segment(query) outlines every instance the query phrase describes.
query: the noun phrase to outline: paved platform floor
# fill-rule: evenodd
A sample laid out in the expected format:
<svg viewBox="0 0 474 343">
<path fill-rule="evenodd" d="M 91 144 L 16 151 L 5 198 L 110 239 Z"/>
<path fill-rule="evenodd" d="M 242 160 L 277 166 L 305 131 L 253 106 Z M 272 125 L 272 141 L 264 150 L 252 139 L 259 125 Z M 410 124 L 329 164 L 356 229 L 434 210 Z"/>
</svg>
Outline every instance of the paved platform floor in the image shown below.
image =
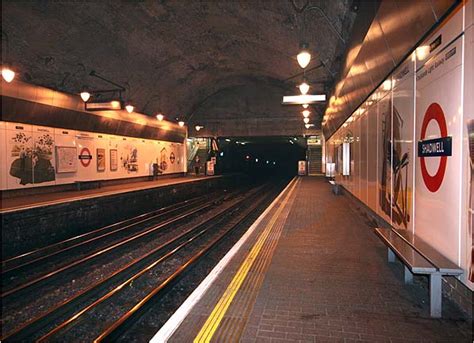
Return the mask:
<svg viewBox="0 0 474 343">
<path fill-rule="evenodd" d="M 333 195 L 327 182 L 321 177 L 305 177 L 299 179 L 292 193 L 282 198 L 258 225 L 253 233 L 212 285 L 202 296 L 169 339 L 170 342 L 229 342 L 233 341 L 250 342 L 423 342 L 433 341 L 454 342 L 472 342 L 472 323 L 463 318 L 457 307 L 443 298 L 443 319 L 432 319 L 429 315 L 428 290 L 424 281 L 416 276 L 414 285 L 404 285 L 403 280 L 403 270 L 400 264 L 388 265 L 385 247 L 375 235 L 369 222 L 357 210 L 355 205 L 348 197 Z M 259 243 L 261 249 L 254 255 L 254 249 Z M 173 321 L 173 316 L 165 327 Z"/>
<path fill-rule="evenodd" d="M 59 192 L 6 198 L 2 198 L 0 204 L 0 213 L 10 211 L 48 205 L 52 205 L 67 202 L 104 196 L 141 190 L 152 188 L 161 187 L 182 183 L 191 182 L 207 178 L 218 177 L 220 176 L 195 176 L 189 175 L 180 177 L 172 176 L 170 177 L 162 176 L 155 180 L 125 183 L 123 184 L 109 185 L 98 188 L 83 190 Z"/>
</svg>

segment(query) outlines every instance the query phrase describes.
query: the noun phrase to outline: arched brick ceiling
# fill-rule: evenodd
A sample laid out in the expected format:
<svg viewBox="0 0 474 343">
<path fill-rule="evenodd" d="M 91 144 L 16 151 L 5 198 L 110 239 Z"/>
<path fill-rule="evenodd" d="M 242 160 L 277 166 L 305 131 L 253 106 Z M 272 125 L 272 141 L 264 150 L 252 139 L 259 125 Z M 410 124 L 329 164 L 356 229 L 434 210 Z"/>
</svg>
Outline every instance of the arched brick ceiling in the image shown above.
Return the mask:
<svg viewBox="0 0 474 343">
<path fill-rule="evenodd" d="M 303 0 L 245 1 L 202 1 L 179 0 L 175 1 L 154 1 L 58 2 L 48 1 L 26 2 L 2 2 L 2 30 L 8 35 L 11 59 L 25 81 L 77 94 L 83 84 L 95 88 L 108 88 L 106 84 L 88 75 L 91 70 L 127 87 L 126 96 L 132 100 L 138 111 L 151 115 L 160 110 L 170 117 L 183 116 L 190 119 L 209 98 L 221 94 L 220 90 L 252 84 L 270 84 L 282 94 L 297 94 L 296 85 L 302 77 L 292 77 L 301 72 L 295 59 L 301 39 L 309 41 L 314 58 L 309 68 L 325 63 L 308 74 L 309 81 L 314 81 L 313 90 L 328 93 L 334 82 L 333 74 L 338 72 L 345 46 L 317 11 L 306 12 L 306 30 L 303 30 L 303 15 L 298 11 L 305 6 L 315 5 L 320 7 L 347 41 L 356 14 L 349 10 L 352 0 L 310 1 Z M 288 113 L 298 113 L 294 108 L 287 108 Z M 252 114 L 242 113 L 243 118 Z M 265 96 L 260 101 L 268 101 Z"/>
</svg>

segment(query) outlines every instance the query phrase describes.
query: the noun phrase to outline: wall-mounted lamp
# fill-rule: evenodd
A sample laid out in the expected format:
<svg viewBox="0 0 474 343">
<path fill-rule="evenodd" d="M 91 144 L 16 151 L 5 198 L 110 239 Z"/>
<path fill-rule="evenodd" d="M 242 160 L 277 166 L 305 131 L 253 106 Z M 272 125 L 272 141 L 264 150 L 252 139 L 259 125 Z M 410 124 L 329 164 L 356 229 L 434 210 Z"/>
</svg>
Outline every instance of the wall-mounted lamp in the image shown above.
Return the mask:
<svg viewBox="0 0 474 343">
<path fill-rule="evenodd" d="M 6 65 L 2 67 L 2 76 L 4 80 L 8 83 L 12 82 L 15 77 L 16 73 L 7 65 Z"/>
<path fill-rule="evenodd" d="M 128 113 L 132 113 L 134 110 L 134 106 L 129 103 L 125 106 L 125 108 Z"/>
<path fill-rule="evenodd" d="M 9 48 L 9 40 L 8 36 L 6 32 L 2 30 L 2 41 L 4 36 L 5 44 L 6 44 L 5 59 L 1 58 L 4 62 L 2 66 L 2 76 L 4 80 L 8 83 L 12 82 L 15 77 L 16 73 L 8 62 L 10 61 L 9 58 L 10 49 Z M 2 43 L 2 47 L 3 49 L 3 45 Z"/>
</svg>

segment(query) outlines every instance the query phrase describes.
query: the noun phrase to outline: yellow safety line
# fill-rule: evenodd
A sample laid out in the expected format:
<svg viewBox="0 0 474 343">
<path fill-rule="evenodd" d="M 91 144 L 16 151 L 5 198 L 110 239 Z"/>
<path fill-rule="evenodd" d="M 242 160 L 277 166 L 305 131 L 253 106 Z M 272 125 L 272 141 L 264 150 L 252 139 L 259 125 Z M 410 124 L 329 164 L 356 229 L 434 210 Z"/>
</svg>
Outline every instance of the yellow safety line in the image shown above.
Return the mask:
<svg viewBox="0 0 474 343">
<path fill-rule="evenodd" d="M 256 259 L 265 241 L 269 235 L 275 223 L 286 204 L 290 196 L 293 192 L 296 186 L 297 182 L 295 182 L 278 209 L 274 214 L 250 252 L 247 256 L 236 274 L 203 326 L 193 342 L 197 343 L 210 342 L 236 294 L 246 277 L 249 271 Z"/>
</svg>

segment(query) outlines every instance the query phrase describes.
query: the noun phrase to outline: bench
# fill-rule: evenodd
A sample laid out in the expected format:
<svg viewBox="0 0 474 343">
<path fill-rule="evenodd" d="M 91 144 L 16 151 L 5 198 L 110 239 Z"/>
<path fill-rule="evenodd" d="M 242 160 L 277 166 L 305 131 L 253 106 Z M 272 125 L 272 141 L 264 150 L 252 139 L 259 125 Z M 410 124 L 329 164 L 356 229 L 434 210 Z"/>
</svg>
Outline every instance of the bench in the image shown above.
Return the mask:
<svg viewBox="0 0 474 343">
<path fill-rule="evenodd" d="M 442 308 L 442 276 L 458 276 L 462 274 L 463 270 L 417 236 L 405 230 L 393 229 L 375 228 L 375 232 L 388 248 L 388 260 L 390 263 L 395 262 L 395 256 L 397 256 L 405 266 L 404 271 L 405 284 L 413 283 L 413 274 L 429 275 L 430 291 L 430 315 L 434 318 L 441 318 Z"/>
<path fill-rule="evenodd" d="M 329 180 L 329 182 L 332 186 L 332 190 L 333 194 L 337 195 L 341 195 L 341 189 L 339 184 L 337 184 L 335 180 Z"/>
</svg>

